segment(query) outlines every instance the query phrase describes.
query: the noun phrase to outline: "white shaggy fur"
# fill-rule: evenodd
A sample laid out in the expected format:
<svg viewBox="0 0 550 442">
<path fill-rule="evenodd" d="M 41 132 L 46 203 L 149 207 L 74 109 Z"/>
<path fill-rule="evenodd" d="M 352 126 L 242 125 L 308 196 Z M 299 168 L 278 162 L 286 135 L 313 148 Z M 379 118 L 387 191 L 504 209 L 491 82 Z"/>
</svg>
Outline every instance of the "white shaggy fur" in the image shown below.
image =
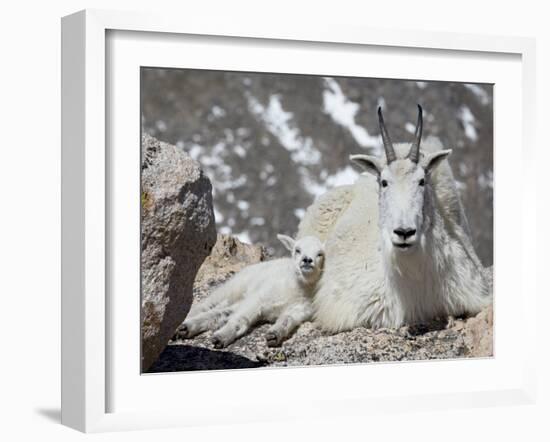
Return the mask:
<svg viewBox="0 0 550 442">
<path fill-rule="evenodd" d="M 410 144 L 398 144 L 394 146 L 397 158 L 389 167 L 385 158 L 374 158 L 359 155 L 351 157 L 369 173 L 363 174 L 354 185 L 335 189 L 320 198 L 308 209 L 296 236 L 313 235 L 325 240 L 326 258 L 325 267 L 314 302 L 314 319 L 324 330 L 338 332 L 359 326 L 374 327 L 395 327 L 441 317 L 478 313 L 491 299 L 490 287 L 472 244 L 467 223 L 451 170 L 445 158 L 450 151 L 442 151 L 437 139 L 427 139 L 420 151 L 421 159 L 417 166 L 407 158 Z M 415 195 L 410 183 L 419 178 L 425 178 L 419 198 L 420 214 L 416 214 L 415 203 L 402 198 L 402 194 Z M 400 237 L 391 231 L 404 224 L 419 228 L 409 237 Z M 397 194 L 391 198 L 378 197 L 389 189 Z M 426 161 L 439 156 L 429 173 Z M 394 183 L 381 185 L 383 178 L 394 179 Z M 410 173 L 421 174 L 415 177 L 405 177 Z"/>
<path fill-rule="evenodd" d="M 291 253 L 292 257 L 277 259 L 248 266 L 212 293 L 204 302 L 192 307 L 188 317 L 180 328 L 180 337 L 191 337 L 208 330 L 216 330 L 212 337 L 215 347 L 220 348 L 227 346 L 242 336 L 255 324 L 261 321 L 274 323 L 265 335 L 268 346 L 278 346 L 303 322 L 312 318 L 312 299 L 323 270 L 324 260 L 323 244 L 316 237 L 306 236 L 297 241 L 285 235 L 278 235 L 279 239 Z"/>
</svg>

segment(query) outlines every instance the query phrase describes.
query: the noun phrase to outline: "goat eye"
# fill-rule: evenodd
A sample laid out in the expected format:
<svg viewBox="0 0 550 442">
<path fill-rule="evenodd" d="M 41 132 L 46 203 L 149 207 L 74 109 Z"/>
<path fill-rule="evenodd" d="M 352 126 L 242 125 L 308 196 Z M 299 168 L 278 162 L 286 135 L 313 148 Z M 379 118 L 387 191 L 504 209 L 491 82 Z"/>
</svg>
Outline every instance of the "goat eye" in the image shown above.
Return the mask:
<svg viewBox="0 0 550 442">
<path fill-rule="evenodd" d="M 425 181 L 423 177 L 421 180 L 420 178 L 419 184 L 420 186 L 424 186 L 425 185 Z"/>
<path fill-rule="evenodd" d="M 301 250 L 298 248 L 296 248 L 295 251 L 296 254 L 301 254 Z"/>
<path fill-rule="evenodd" d="M 321 252 L 317 254 L 317 257 L 323 257 L 324 256 L 322 252 Z"/>
<path fill-rule="evenodd" d="M 381 180 L 381 183 L 382 187 L 387 187 L 388 183 L 386 180 Z"/>
</svg>

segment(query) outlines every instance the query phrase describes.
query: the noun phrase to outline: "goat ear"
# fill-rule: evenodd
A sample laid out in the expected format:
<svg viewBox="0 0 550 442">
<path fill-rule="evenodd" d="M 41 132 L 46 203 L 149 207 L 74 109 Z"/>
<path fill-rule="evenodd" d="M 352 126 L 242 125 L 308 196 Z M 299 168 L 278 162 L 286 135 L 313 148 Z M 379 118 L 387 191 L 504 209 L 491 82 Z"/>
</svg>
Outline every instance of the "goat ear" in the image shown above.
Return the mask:
<svg viewBox="0 0 550 442">
<path fill-rule="evenodd" d="M 285 248 L 291 252 L 294 250 L 295 240 L 287 235 L 279 234 L 278 233 L 277 237 L 285 247 Z"/>
<path fill-rule="evenodd" d="M 382 166 L 378 158 L 373 156 L 361 154 L 356 154 L 354 155 L 350 155 L 350 159 L 354 164 L 358 165 L 361 169 L 374 175 L 379 176 L 382 170 Z"/>
<path fill-rule="evenodd" d="M 424 167 L 427 173 L 429 173 L 435 169 L 452 151 L 451 148 L 447 150 L 441 150 L 427 155 L 424 159 Z"/>
</svg>

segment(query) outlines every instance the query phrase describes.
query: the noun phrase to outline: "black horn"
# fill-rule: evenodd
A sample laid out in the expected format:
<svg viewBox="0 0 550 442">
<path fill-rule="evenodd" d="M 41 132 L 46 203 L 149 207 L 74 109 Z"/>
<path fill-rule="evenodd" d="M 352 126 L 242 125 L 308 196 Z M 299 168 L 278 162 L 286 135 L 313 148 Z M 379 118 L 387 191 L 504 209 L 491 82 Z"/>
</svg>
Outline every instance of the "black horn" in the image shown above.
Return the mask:
<svg viewBox="0 0 550 442">
<path fill-rule="evenodd" d="M 378 110 L 379 124 L 382 138 L 387 160 L 387 164 L 389 164 L 395 160 L 396 160 L 396 156 L 393 145 L 385 125 L 382 113 L 381 107 L 379 107 Z"/>
<path fill-rule="evenodd" d="M 408 157 L 412 162 L 417 163 L 419 162 L 420 154 L 419 149 L 420 151 L 420 146 L 422 134 L 423 124 L 423 113 L 422 108 L 418 103 L 418 116 L 416 128 L 415 133 L 415 138 L 412 144 Z"/>
</svg>

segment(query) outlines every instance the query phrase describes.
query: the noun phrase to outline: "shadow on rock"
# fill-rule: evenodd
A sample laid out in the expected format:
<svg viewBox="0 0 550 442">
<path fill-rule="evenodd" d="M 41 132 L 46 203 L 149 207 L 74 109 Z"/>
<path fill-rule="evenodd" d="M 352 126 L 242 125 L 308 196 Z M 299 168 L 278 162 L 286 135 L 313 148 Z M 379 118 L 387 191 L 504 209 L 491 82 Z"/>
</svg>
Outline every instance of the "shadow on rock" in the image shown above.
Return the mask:
<svg viewBox="0 0 550 442">
<path fill-rule="evenodd" d="M 161 354 L 159 358 L 148 371 L 148 373 L 187 371 L 224 369 L 255 368 L 266 365 L 264 363 L 252 360 L 242 356 L 226 351 L 216 351 L 200 347 L 195 347 L 187 345 L 169 345 Z"/>
<path fill-rule="evenodd" d="M 415 337 L 424 335 L 428 333 L 438 331 L 442 331 L 447 329 L 448 319 L 437 318 L 433 320 L 426 323 L 419 324 L 415 324 L 408 327 L 408 334 Z"/>
</svg>

